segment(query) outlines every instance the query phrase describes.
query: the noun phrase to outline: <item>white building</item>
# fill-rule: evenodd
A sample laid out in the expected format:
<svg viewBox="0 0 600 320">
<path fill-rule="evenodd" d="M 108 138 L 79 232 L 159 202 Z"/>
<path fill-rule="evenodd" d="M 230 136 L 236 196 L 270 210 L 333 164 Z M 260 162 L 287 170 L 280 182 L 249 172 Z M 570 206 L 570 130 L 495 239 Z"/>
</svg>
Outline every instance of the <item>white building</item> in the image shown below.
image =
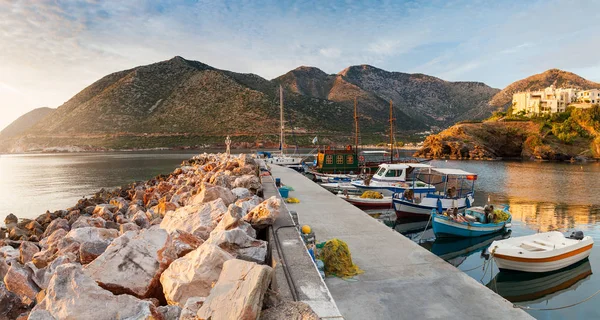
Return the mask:
<svg viewBox="0 0 600 320">
<path fill-rule="evenodd" d="M 551 86 L 542 90 L 527 92 L 521 92 L 513 95 L 512 108 L 512 113 L 515 114 L 524 111 L 524 113 L 528 115 L 537 114 L 548 114 L 552 113 L 565 112 L 568 105 L 576 101 L 577 99 L 578 90 L 573 88 L 557 88 Z"/>
<path fill-rule="evenodd" d="M 600 89 L 587 89 L 589 90 L 584 90 L 577 92 L 577 101 L 583 103 L 591 103 L 593 104 L 600 103 Z"/>
</svg>

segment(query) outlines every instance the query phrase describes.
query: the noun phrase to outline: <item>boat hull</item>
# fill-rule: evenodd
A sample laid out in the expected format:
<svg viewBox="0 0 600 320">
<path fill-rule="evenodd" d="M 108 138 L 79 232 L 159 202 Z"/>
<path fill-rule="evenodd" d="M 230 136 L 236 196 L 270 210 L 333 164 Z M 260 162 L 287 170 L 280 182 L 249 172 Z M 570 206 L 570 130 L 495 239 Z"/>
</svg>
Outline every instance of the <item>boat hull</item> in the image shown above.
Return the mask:
<svg viewBox="0 0 600 320">
<path fill-rule="evenodd" d="M 437 199 L 425 199 L 420 203 L 418 204 L 411 201 L 400 198 L 393 198 L 393 203 L 397 218 L 413 218 L 428 219 L 431 214 L 432 210 L 437 209 Z M 445 211 L 453 206 L 453 199 L 440 199 L 442 203 L 442 209 Z M 467 208 L 466 198 L 459 199 L 456 199 L 457 208 L 462 211 Z M 475 201 L 470 193 L 467 197 L 468 197 L 471 204 Z"/>
<path fill-rule="evenodd" d="M 351 196 L 339 195 L 339 197 L 352 204 L 357 207 L 365 209 L 387 209 L 391 208 L 392 204 L 391 198 L 375 199 L 366 198 L 362 198 L 359 196 Z"/>
<path fill-rule="evenodd" d="M 365 185 L 363 181 L 351 181 L 352 185 L 363 192 L 370 191 L 378 192 L 385 196 L 392 196 L 396 193 L 402 193 L 407 189 L 413 190 L 414 194 L 419 197 L 426 194 L 436 192 L 435 187 L 414 187 L 414 189 L 410 183 L 404 183 L 396 185 L 379 185 L 377 184 Z"/>
<path fill-rule="evenodd" d="M 448 219 L 437 214 L 434 214 L 432 225 L 436 237 L 480 237 L 496 233 L 504 230 L 506 226 L 506 222 L 495 224 L 465 223 L 456 222 Z"/>
<path fill-rule="evenodd" d="M 490 246 L 490 252 L 500 270 L 507 270 L 529 272 L 549 272 L 559 270 L 574 264 L 586 258 L 590 255 L 593 245 L 593 239 L 587 236 L 580 240 L 567 246 L 553 250 L 537 251 L 532 252 L 518 247 L 503 247 L 502 242 L 494 243 Z M 519 237 L 527 239 L 522 241 L 528 241 L 527 237 Z M 514 237 L 513 241 L 518 239 Z M 566 241 L 574 241 L 570 239 Z"/>
</svg>

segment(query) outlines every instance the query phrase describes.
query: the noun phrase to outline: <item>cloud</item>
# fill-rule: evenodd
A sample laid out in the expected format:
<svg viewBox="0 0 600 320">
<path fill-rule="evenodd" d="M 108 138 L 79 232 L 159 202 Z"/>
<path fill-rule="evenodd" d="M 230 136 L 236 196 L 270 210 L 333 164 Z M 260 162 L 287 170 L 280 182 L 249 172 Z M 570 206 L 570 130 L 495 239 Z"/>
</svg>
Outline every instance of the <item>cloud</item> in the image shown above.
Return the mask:
<svg viewBox="0 0 600 320">
<path fill-rule="evenodd" d="M 596 19 L 587 19 L 584 25 L 565 18 L 565 14 L 583 17 L 600 10 L 600 3 L 589 2 L 584 5 L 575 5 L 565 0 L 555 0 L 540 2 L 474 2 L 465 0 L 420 2 L 385 1 L 366 4 L 356 2 L 307 0 L 286 2 L 272 0 L 258 1 L 173 0 L 168 2 L 155 0 L 105 1 L 85 0 L 62 2 L 22 0 L 0 2 L 0 102 L 0 129 L 6 125 L 7 119 L 40 106 L 57 107 L 90 83 L 109 73 L 170 58 L 176 55 L 203 62 L 218 68 L 242 72 L 253 72 L 269 80 L 301 65 L 316 66 L 329 73 L 336 73 L 350 65 L 369 64 L 392 71 L 406 71 L 424 73 L 450 80 L 476 80 L 497 87 L 502 87 L 515 80 L 552 67 L 577 70 L 584 76 L 593 77 L 600 66 L 595 53 L 600 49 L 600 44 L 592 40 L 600 24 Z M 18 94 L 5 88 L 19 90 Z"/>
</svg>

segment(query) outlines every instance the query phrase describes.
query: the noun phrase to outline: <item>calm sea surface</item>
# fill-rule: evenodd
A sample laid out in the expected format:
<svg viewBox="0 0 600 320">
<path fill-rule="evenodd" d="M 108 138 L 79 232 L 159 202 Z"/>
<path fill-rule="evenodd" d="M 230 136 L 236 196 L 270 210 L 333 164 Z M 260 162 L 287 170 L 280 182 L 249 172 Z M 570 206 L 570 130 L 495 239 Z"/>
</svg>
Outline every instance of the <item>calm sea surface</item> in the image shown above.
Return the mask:
<svg viewBox="0 0 600 320">
<path fill-rule="evenodd" d="M 587 235 L 591 235 L 597 241 L 589 260 L 570 269 L 536 278 L 499 273 L 495 266 L 484 262 L 481 253 L 491 242 L 501 236 L 472 240 L 450 241 L 435 241 L 431 230 L 422 231 L 426 222 L 405 224 L 400 226 L 404 234 L 465 272 L 475 279 L 490 287 L 518 305 L 534 308 L 552 308 L 565 306 L 583 300 L 600 289 L 600 227 L 596 224 L 600 218 L 600 163 L 580 164 L 525 162 L 433 161 L 434 167 L 459 168 L 480 174 L 476 186 L 476 204 L 483 204 L 489 196 L 495 204 L 510 203 L 513 219 L 513 226 L 510 236 L 517 236 L 552 230 L 558 230 L 565 233 L 575 230 L 581 230 Z M 64 209 L 75 204 L 80 197 L 92 194 L 102 188 L 112 188 L 138 180 L 146 180 L 158 174 L 171 172 L 182 161 L 190 158 L 198 152 L 131 152 L 64 154 L 0 155 L 0 224 L 10 212 L 21 218 L 34 218 L 48 210 Z M 600 318 L 600 294 L 589 301 L 574 307 L 553 311 L 528 311 L 538 319 Z"/>
</svg>

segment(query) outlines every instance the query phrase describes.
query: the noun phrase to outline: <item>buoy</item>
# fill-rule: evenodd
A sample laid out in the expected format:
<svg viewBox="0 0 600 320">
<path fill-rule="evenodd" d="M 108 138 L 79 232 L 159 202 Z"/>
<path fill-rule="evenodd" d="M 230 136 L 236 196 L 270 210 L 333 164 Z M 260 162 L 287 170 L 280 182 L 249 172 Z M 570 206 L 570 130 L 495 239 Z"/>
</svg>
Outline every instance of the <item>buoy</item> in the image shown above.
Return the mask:
<svg viewBox="0 0 600 320">
<path fill-rule="evenodd" d="M 311 227 L 307 225 L 303 225 L 301 229 L 302 233 L 305 234 L 309 234 L 311 231 Z"/>
</svg>

